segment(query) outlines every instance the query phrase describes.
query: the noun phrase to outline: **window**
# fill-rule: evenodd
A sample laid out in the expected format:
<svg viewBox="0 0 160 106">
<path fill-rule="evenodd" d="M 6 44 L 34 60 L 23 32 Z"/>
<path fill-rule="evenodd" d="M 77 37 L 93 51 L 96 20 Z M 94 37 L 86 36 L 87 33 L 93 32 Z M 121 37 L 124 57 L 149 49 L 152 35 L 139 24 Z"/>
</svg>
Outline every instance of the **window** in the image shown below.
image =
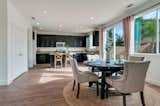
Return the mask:
<svg viewBox="0 0 160 106">
<path fill-rule="evenodd" d="M 117 24 L 110 28 L 106 30 L 106 48 L 105 46 L 106 51 L 106 55 L 109 55 L 110 59 L 118 59 L 122 57 L 124 58 L 125 54 L 124 39 L 123 23 L 121 22 Z"/>
<path fill-rule="evenodd" d="M 116 46 L 116 50 L 115 48 L 116 54 L 116 58 L 120 58 L 125 56 L 125 51 L 124 40 L 124 36 L 123 25 L 124 24 L 120 23 L 116 25 L 115 28 L 115 38 L 116 42 L 115 40 Z"/>
<path fill-rule="evenodd" d="M 157 11 L 153 11 L 143 15 L 136 18 L 135 19 L 134 28 L 135 26 L 134 35 L 134 44 L 135 52 L 138 53 L 156 53 L 157 47 Z"/>
<path fill-rule="evenodd" d="M 88 34 L 86 37 L 86 47 L 89 48 L 90 46 L 90 36 Z"/>
</svg>

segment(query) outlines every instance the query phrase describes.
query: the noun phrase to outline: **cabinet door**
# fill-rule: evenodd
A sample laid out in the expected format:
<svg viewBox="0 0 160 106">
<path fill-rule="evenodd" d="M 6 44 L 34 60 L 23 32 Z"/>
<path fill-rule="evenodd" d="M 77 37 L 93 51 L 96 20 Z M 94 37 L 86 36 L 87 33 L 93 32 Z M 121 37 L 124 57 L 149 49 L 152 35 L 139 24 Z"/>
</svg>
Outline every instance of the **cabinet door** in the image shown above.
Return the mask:
<svg viewBox="0 0 160 106">
<path fill-rule="evenodd" d="M 93 34 L 93 46 L 99 46 L 99 31 L 94 31 Z"/>
</svg>

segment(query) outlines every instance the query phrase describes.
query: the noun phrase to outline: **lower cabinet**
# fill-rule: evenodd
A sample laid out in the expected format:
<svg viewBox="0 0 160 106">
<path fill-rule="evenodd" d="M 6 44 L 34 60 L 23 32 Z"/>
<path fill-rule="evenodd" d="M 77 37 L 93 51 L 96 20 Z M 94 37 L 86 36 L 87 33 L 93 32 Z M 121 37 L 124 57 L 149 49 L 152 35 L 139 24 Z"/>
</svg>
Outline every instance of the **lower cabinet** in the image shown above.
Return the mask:
<svg viewBox="0 0 160 106">
<path fill-rule="evenodd" d="M 74 57 L 76 58 L 77 62 L 83 62 L 87 60 L 87 54 L 85 53 L 77 53 Z"/>
<path fill-rule="evenodd" d="M 36 60 L 37 64 L 49 64 L 50 62 L 50 55 L 48 54 L 37 54 L 36 56 Z"/>
<path fill-rule="evenodd" d="M 36 63 L 39 64 L 49 64 L 53 65 L 54 61 L 54 56 L 53 55 L 45 54 L 37 54 L 36 57 Z M 78 53 L 73 56 L 76 58 L 77 62 L 83 62 L 87 60 L 87 54 L 85 53 Z"/>
</svg>

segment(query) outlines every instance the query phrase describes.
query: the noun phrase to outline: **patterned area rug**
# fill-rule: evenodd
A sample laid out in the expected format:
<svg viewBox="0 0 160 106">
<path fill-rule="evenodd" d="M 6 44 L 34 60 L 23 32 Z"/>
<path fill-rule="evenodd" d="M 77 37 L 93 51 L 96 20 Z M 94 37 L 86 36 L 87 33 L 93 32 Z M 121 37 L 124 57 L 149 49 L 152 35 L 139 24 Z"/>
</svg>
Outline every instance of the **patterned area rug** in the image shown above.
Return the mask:
<svg viewBox="0 0 160 106">
<path fill-rule="evenodd" d="M 98 98 L 96 95 L 96 87 L 89 88 L 87 83 L 85 84 L 81 84 L 80 94 L 80 98 L 78 99 L 76 99 L 76 93 L 77 87 L 74 92 L 73 90 L 72 92 L 72 82 L 70 82 L 64 87 L 63 94 L 66 101 L 69 105 L 70 106 L 123 106 L 123 103 L 122 96 L 111 96 L 107 99 L 101 100 L 99 96 Z M 160 106 L 160 92 L 157 91 L 153 89 L 147 85 L 145 87 L 144 94 L 145 98 L 146 106 Z M 127 106 L 142 106 L 140 98 L 139 93 L 135 93 L 131 95 L 128 95 L 127 98 Z"/>
</svg>

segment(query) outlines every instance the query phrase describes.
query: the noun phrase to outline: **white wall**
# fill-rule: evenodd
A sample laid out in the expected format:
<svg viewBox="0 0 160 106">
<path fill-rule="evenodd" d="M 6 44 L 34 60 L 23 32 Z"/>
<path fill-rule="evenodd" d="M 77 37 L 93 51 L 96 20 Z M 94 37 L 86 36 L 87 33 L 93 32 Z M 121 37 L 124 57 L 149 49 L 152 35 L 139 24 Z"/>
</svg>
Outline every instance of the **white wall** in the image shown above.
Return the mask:
<svg viewBox="0 0 160 106">
<path fill-rule="evenodd" d="M 7 73 L 7 1 L 5 0 L 0 0 L 0 85 L 2 85 L 6 84 L 7 76 L 6 77 Z"/>
<path fill-rule="evenodd" d="M 64 37 L 64 35 L 77 36 L 85 36 L 85 34 L 76 33 L 72 33 L 62 32 L 53 32 L 41 31 L 37 31 L 38 34 L 42 34 L 53 35 L 63 35 Z"/>
<path fill-rule="evenodd" d="M 36 58 L 37 46 L 37 32 L 38 31 L 34 30 L 34 34 L 35 38 L 33 41 L 32 47 L 33 47 L 32 51 L 33 57 L 33 65 L 36 65 Z"/>
<path fill-rule="evenodd" d="M 9 0 L 7 5 L 8 7 L 8 26 L 8 34 L 7 41 L 8 47 L 7 45 L 8 55 L 8 70 L 7 76 L 8 76 L 7 80 L 7 84 L 9 84 L 16 78 L 20 75 L 28 70 L 28 48 L 27 50 L 28 46 L 27 44 L 28 34 L 31 34 L 31 29 L 32 29 L 30 24 L 28 20 L 26 20 L 14 6 Z"/>
<path fill-rule="evenodd" d="M 91 50 L 93 47 L 93 32 L 90 32 L 89 35 L 90 42 L 89 47 Z"/>
<path fill-rule="evenodd" d="M 35 52 L 34 54 L 34 48 L 35 50 L 34 43 L 34 42 L 32 34 L 32 29 L 29 29 L 28 32 L 28 68 L 32 68 L 34 65 L 34 58 L 36 54 Z"/>
<path fill-rule="evenodd" d="M 104 47 L 103 42 L 103 37 L 104 39 L 103 34 L 104 34 L 103 29 L 99 29 L 99 54 L 102 59 L 103 57 L 104 49 L 103 51 Z"/>
<path fill-rule="evenodd" d="M 90 32 L 89 35 L 89 41 L 90 39 L 89 43 L 90 41 L 89 48 L 89 49 L 93 49 L 97 47 L 98 46 L 93 46 L 93 32 Z"/>
</svg>

